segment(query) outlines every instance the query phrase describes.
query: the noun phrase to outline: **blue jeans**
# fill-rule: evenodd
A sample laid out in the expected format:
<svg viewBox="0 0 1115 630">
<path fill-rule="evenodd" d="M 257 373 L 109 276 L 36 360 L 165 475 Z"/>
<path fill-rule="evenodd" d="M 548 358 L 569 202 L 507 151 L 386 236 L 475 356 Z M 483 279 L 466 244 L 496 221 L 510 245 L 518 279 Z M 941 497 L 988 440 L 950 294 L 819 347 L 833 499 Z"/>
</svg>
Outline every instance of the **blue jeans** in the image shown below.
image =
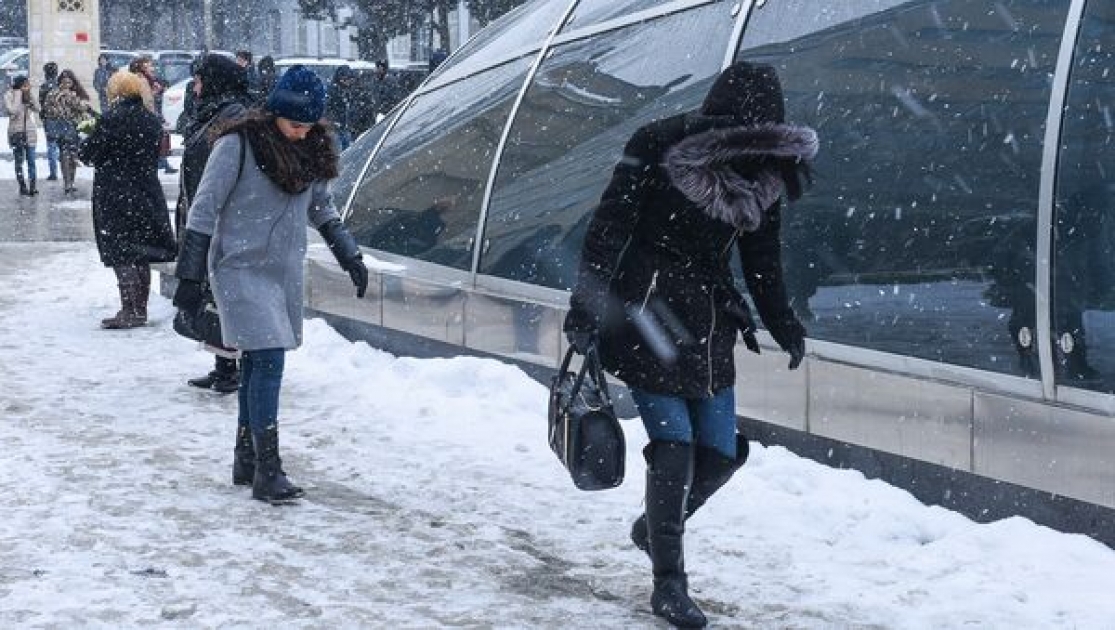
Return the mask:
<svg viewBox="0 0 1115 630">
<path fill-rule="evenodd" d="M 59 158 L 60 152 L 58 142 L 54 141 L 48 139 L 46 156 L 48 161 L 49 175 L 52 178 L 57 178 Z"/>
<path fill-rule="evenodd" d="M 635 389 L 630 390 L 631 396 L 639 411 L 650 440 L 671 441 L 698 445 L 716 450 L 726 457 L 734 460 L 736 456 L 736 425 L 734 388 L 728 387 L 717 392 L 713 397 L 696 399 L 656 394 Z"/>
<path fill-rule="evenodd" d="M 27 165 L 27 173 L 30 180 L 34 182 L 37 177 L 35 146 L 28 144 L 12 146 L 15 171 L 19 178 L 23 178 L 23 165 L 25 161 Z"/>
<path fill-rule="evenodd" d="M 238 394 L 239 410 L 238 423 L 249 427 L 253 433 L 260 433 L 266 428 L 277 424 L 279 397 L 285 361 L 285 349 L 278 348 L 242 352 L 241 364 L 241 382 Z"/>
</svg>

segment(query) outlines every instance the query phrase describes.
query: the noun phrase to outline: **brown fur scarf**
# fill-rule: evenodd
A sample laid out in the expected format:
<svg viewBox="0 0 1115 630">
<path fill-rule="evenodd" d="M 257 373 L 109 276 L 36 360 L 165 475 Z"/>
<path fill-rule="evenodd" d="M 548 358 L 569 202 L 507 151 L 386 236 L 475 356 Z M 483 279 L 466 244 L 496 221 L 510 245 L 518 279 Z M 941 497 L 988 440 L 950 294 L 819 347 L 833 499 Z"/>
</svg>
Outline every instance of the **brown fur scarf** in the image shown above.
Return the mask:
<svg viewBox="0 0 1115 630">
<path fill-rule="evenodd" d="M 261 171 L 287 194 L 301 194 L 319 179 L 334 179 L 338 174 L 339 157 L 331 131 L 325 124 L 317 123 L 302 141 L 289 141 L 276 126 L 274 115 L 253 108 L 243 116 L 214 127 L 210 135 L 211 141 L 228 134 L 239 133 L 246 137 Z"/>
</svg>

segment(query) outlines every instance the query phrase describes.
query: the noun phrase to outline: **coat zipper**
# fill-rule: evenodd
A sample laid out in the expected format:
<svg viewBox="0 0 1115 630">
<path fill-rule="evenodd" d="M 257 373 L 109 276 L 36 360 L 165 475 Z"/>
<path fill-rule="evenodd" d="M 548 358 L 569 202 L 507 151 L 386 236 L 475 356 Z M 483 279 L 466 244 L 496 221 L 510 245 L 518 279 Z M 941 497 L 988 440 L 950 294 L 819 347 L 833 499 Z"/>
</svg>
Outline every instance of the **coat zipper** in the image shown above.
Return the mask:
<svg viewBox="0 0 1115 630">
<path fill-rule="evenodd" d="M 716 296 L 715 297 L 716 287 L 710 289 L 709 299 L 711 315 L 711 321 L 707 339 L 707 372 L 708 376 L 707 385 L 707 390 L 710 398 L 714 396 L 713 385 L 713 354 L 712 347 L 717 321 Z M 741 231 L 737 228 L 729 239 L 725 247 L 722 251 L 722 256 L 728 254 Z"/>
<path fill-rule="evenodd" d="M 711 322 L 707 340 L 707 363 L 708 383 L 707 388 L 710 398 L 714 395 L 713 388 L 713 369 L 712 346 L 717 320 L 716 316 L 715 295 L 715 287 L 710 291 L 709 298 L 711 313 Z"/>
<path fill-rule="evenodd" d="M 640 313 L 644 312 L 650 297 L 656 289 L 657 278 L 660 270 L 656 270 L 653 274 L 640 309 Z"/>
</svg>

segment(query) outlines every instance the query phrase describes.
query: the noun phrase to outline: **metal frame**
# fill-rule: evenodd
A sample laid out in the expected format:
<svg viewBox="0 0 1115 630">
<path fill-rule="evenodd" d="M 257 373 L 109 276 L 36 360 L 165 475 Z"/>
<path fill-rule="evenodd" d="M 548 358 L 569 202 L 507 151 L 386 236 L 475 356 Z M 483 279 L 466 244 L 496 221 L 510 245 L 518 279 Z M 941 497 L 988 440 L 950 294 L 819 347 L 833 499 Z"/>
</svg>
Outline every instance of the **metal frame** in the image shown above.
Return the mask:
<svg viewBox="0 0 1115 630">
<path fill-rule="evenodd" d="M 1059 152 L 1063 115 L 1074 53 L 1086 0 L 1072 0 L 1067 16 L 1054 75 L 1047 117 L 1039 188 L 1035 280 L 1036 318 L 1037 340 L 1044 395 L 1047 399 L 1054 400 L 1058 398 L 1053 361 L 1053 338 L 1051 310 L 1052 304 L 1051 282 L 1052 264 L 1052 236 L 1057 160 Z"/>
<path fill-rule="evenodd" d="M 503 153 L 512 127 L 525 96 L 557 33 L 566 22 L 580 0 L 572 0 L 561 17 L 550 32 L 527 72 L 523 83 L 513 103 L 493 155 L 491 165 L 482 198 L 478 224 L 475 236 L 471 266 L 471 283 L 475 285 L 480 256 L 484 248 L 484 235 L 486 222 L 495 180 Z"/>
<path fill-rule="evenodd" d="M 745 26 L 750 17 L 752 11 L 755 7 L 755 0 L 742 0 L 736 4 L 738 12 L 736 25 L 731 36 L 722 66 L 725 69 L 733 63 L 741 45 Z"/>
<path fill-rule="evenodd" d="M 602 33 L 623 28 L 635 24 L 700 6 L 717 3 L 724 0 L 677 0 L 670 3 L 632 13 L 622 17 L 610 19 L 573 30 L 567 33 L 560 34 L 553 40 L 553 45 L 559 45 L 586 38 Z"/>
</svg>

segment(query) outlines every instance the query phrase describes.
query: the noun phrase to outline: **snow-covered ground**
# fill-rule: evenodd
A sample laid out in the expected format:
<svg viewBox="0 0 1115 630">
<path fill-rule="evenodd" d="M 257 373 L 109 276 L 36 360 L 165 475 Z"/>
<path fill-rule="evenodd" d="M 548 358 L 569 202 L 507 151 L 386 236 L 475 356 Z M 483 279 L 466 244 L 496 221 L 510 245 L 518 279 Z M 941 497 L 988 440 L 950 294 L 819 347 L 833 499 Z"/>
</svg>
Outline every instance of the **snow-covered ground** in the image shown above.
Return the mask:
<svg viewBox="0 0 1115 630">
<path fill-rule="evenodd" d="M 117 307 L 113 275 L 99 264 L 93 244 L 0 244 L 0 480 L 0 627 L 363 628 L 664 628 L 649 612 L 649 562 L 627 539 L 628 525 L 641 508 L 643 430 L 629 421 L 628 479 L 620 489 L 596 494 L 575 491 L 545 444 L 546 389 L 512 366 L 474 358 L 423 360 L 397 357 L 344 339 L 320 321 L 307 321 L 305 347 L 288 355 L 280 421 L 286 469 L 308 494 L 297 506 L 275 507 L 251 500 L 247 489 L 229 484 L 236 399 L 188 388 L 183 382 L 210 369 L 212 357 L 170 331 L 171 305 L 153 295 L 151 325 L 132 331 L 101 331 L 97 323 Z M 793 456 L 784 449 L 755 447 L 749 464 L 691 521 L 687 544 L 691 589 L 717 628 L 1115 628 L 1115 551 L 1083 536 L 1061 534 L 1018 518 L 982 525 L 940 508 L 925 507 L 902 490 Z"/>
</svg>

